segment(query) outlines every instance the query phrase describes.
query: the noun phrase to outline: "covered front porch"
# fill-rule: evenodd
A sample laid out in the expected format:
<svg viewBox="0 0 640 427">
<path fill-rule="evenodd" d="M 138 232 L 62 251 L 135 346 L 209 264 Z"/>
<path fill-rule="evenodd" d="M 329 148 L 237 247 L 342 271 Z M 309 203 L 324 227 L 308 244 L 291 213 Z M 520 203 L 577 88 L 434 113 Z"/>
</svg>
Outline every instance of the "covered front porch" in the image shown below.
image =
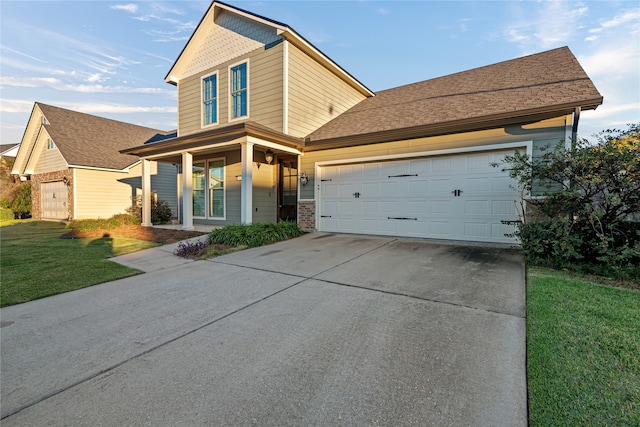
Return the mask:
<svg viewBox="0 0 640 427">
<path fill-rule="evenodd" d="M 182 230 L 193 230 L 196 224 L 219 226 L 235 223 L 249 224 L 255 221 L 275 222 L 284 219 L 294 219 L 298 196 L 298 179 L 297 166 L 302 155 L 302 141 L 252 122 L 245 122 L 191 135 L 153 142 L 121 152 L 140 156 L 142 165 L 142 226 L 151 226 L 151 162 L 165 162 L 179 165 L 181 171 L 177 185 L 180 200 L 179 215 Z"/>
</svg>

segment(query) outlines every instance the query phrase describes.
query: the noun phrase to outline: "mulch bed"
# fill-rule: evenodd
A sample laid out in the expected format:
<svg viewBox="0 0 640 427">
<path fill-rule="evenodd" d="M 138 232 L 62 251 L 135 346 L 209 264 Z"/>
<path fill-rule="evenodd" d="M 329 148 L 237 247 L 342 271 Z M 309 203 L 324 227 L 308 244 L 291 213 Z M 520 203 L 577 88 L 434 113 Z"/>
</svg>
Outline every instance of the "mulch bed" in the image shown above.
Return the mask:
<svg viewBox="0 0 640 427">
<path fill-rule="evenodd" d="M 81 232 L 79 233 L 72 231 L 61 236 L 61 238 L 71 239 L 72 238 L 90 238 L 113 237 L 130 238 L 154 242 L 164 244 L 174 243 L 182 240 L 203 235 L 208 233 L 196 231 L 191 231 L 146 227 L 138 225 L 124 225 L 117 228 L 109 230 L 98 230 L 90 232 Z"/>
</svg>

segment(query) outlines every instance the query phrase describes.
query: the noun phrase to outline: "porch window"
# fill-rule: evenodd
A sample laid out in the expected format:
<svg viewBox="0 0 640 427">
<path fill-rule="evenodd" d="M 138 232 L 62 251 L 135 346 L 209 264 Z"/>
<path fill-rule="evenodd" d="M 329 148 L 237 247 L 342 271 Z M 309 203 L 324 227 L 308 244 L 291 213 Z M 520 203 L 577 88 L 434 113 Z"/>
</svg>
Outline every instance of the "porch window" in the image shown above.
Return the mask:
<svg viewBox="0 0 640 427">
<path fill-rule="evenodd" d="M 213 124 L 217 123 L 217 73 L 203 78 L 202 83 L 203 121 L 203 125 Z"/>
<path fill-rule="evenodd" d="M 196 217 L 212 219 L 224 219 L 225 215 L 225 189 L 224 182 L 225 178 L 224 165 L 224 159 L 218 159 L 205 161 L 194 162 L 192 171 L 193 201 L 193 216 Z"/>
<path fill-rule="evenodd" d="M 231 116 L 233 120 L 240 117 L 247 116 L 247 64 L 246 62 L 230 68 L 230 80 L 231 102 Z"/>
<path fill-rule="evenodd" d="M 215 218 L 224 218 L 224 161 L 222 160 L 209 161 L 209 195 L 210 205 L 209 216 Z"/>
<path fill-rule="evenodd" d="M 205 217 L 206 213 L 205 204 L 205 181 L 206 177 L 205 170 L 205 162 L 193 163 L 192 179 L 193 191 L 193 216 L 198 217 Z"/>
</svg>

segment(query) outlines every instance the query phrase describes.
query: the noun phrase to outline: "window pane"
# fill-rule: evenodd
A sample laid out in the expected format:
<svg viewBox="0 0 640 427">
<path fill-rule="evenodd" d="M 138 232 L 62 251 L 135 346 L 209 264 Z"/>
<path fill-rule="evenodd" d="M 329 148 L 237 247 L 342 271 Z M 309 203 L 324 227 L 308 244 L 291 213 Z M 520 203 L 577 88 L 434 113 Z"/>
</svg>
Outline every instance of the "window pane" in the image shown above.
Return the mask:
<svg viewBox="0 0 640 427">
<path fill-rule="evenodd" d="M 201 163 L 195 163 L 192 168 L 193 202 L 193 215 L 199 217 L 204 217 L 206 212 L 205 209 L 205 166 L 203 162 Z"/>
<path fill-rule="evenodd" d="M 247 115 L 247 64 L 245 63 L 231 68 L 231 83 L 230 87 L 232 102 L 232 118 L 242 117 Z"/>
<path fill-rule="evenodd" d="M 203 79 L 203 92 L 202 96 L 203 98 L 203 118 L 204 124 L 217 123 L 217 101 L 216 97 L 217 89 L 217 75 L 212 75 Z"/>
<path fill-rule="evenodd" d="M 220 160 L 209 162 L 209 188 L 210 206 L 209 213 L 210 217 L 224 217 L 224 161 Z"/>
</svg>

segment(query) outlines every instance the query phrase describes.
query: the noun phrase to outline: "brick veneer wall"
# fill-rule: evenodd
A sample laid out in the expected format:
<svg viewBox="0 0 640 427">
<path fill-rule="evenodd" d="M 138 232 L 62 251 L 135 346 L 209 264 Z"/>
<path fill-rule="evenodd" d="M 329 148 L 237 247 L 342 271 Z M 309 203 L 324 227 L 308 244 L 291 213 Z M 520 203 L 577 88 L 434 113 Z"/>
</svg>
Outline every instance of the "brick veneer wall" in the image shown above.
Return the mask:
<svg viewBox="0 0 640 427">
<path fill-rule="evenodd" d="M 302 229 L 308 231 L 315 230 L 316 226 L 315 219 L 315 200 L 299 200 L 298 203 L 298 223 Z"/>
<path fill-rule="evenodd" d="M 74 209 L 73 202 L 73 174 L 72 170 L 67 169 L 58 171 L 34 175 L 31 176 L 31 186 L 32 208 L 32 218 L 37 219 L 42 219 L 41 204 L 41 190 L 40 186 L 41 182 L 59 181 L 66 177 L 68 180 L 68 198 L 67 202 L 68 214 L 68 219 L 73 219 L 73 213 Z"/>
</svg>

